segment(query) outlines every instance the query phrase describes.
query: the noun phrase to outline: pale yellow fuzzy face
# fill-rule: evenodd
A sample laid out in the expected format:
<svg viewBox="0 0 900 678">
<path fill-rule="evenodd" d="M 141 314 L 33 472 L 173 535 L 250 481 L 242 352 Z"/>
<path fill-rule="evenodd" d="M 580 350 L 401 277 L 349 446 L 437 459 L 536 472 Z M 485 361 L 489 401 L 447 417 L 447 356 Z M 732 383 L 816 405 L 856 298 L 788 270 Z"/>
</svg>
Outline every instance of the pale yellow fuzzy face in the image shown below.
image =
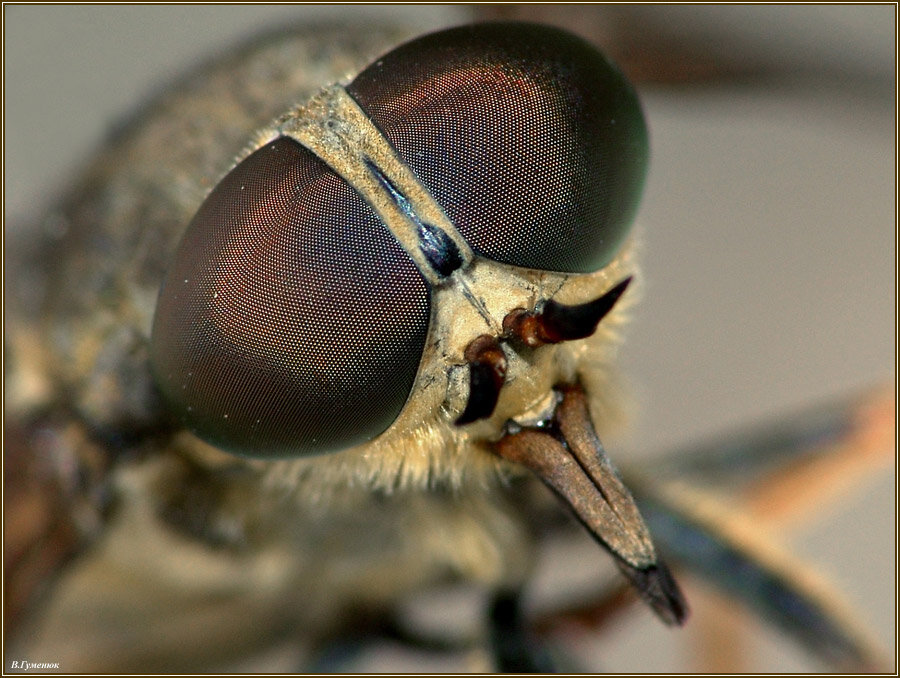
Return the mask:
<svg viewBox="0 0 900 678">
<path fill-rule="evenodd" d="M 470 483 L 493 483 L 503 474 L 522 472 L 493 454 L 490 447 L 503 435 L 505 426 L 510 419 L 524 425 L 544 420 L 555 405 L 553 386 L 579 379 L 590 385 L 599 412 L 603 413 L 603 403 L 620 396 L 608 376 L 636 290 L 632 290 L 603 322 L 595 335 L 584 340 L 544 346 L 519 352 L 507 343 L 503 344 L 508 364 L 507 378 L 493 416 L 461 427 L 454 423 L 465 407 L 470 391 L 468 367 L 463 355 L 466 346 L 477 337 L 497 330 L 506 314 L 516 308 L 532 309 L 541 301 L 551 298 L 571 305 L 594 299 L 636 270 L 632 245 L 603 270 L 591 275 L 563 275 L 516 268 L 484 260 L 476 261 L 466 282 L 489 314 L 486 319 L 453 284 L 438 291 L 434 306 L 434 318 L 413 391 L 403 411 L 389 429 L 372 441 L 334 454 L 262 463 L 271 485 L 292 491 L 314 487 L 317 497 L 349 485 L 389 490 L 445 483 L 457 487 Z M 210 447 L 191 436 L 189 447 L 218 456 Z"/>
</svg>

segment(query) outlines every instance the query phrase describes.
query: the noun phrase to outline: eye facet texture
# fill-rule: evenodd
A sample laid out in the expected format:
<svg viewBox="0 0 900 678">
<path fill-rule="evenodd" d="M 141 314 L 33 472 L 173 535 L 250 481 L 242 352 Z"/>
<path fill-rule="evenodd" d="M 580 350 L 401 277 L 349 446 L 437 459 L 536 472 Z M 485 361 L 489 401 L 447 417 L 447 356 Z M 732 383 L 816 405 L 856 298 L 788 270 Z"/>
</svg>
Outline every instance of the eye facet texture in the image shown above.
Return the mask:
<svg viewBox="0 0 900 678">
<path fill-rule="evenodd" d="M 573 35 L 551 27 L 525 24 L 479 24 L 428 35 L 398 47 L 361 72 L 347 88 L 427 188 L 477 254 L 499 262 L 536 269 L 566 272 L 594 272 L 614 258 L 631 224 L 644 181 L 648 153 L 647 134 L 639 102 L 631 85 L 595 48 Z"/>
<path fill-rule="evenodd" d="M 210 194 L 188 228 L 159 294 L 150 355 L 157 382 L 185 425 L 206 440 L 229 451 L 260 457 L 291 456 L 341 450 L 377 437 L 395 421 L 410 396 L 429 331 L 432 299 L 428 282 L 380 218 L 356 190 L 313 153 L 289 137 L 279 137 L 243 160 Z M 482 24 L 434 33 L 396 48 L 366 69 L 346 88 L 428 190 L 477 255 L 506 264 L 542 270 L 576 273 L 597 271 L 615 257 L 634 216 L 646 172 L 647 134 L 637 95 L 621 74 L 591 45 L 559 29 L 527 24 Z M 444 232 L 424 229 L 422 246 L 435 270 L 447 278 L 463 265 L 457 251 L 435 236 Z"/>
<path fill-rule="evenodd" d="M 430 298 L 425 280 L 376 214 L 350 186 L 308 150 L 283 136 L 253 153 L 226 176 L 205 201 L 186 232 L 160 293 L 154 325 L 151 354 L 157 381 L 186 425 L 208 441 L 234 452 L 258 456 L 282 456 L 342 449 L 375 437 L 393 422 L 408 398 L 420 361 L 430 318 Z"/>
</svg>

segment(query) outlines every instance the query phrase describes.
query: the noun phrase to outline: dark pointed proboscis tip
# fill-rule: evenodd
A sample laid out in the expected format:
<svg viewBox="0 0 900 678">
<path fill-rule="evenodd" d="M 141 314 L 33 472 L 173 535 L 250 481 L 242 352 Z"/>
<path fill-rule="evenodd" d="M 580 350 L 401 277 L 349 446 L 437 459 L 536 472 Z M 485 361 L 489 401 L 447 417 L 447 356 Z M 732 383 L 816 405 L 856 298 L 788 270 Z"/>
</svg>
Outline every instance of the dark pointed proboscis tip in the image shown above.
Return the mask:
<svg viewBox="0 0 900 678">
<path fill-rule="evenodd" d="M 598 298 L 584 304 L 568 306 L 549 300 L 539 316 L 545 340 L 553 343 L 564 341 L 582 339 L 592 335 L 601 321 L 616 304 L 633 279 L 629 276 Z"/>
<path fill-rule="evenodd" d="M 666 565 L 661 561 L 647 568 L 636 568 L 617 558 L 616 562 L 620 569 L 641 596 L 652 608 L 662 621 L 671 626 L 678 626 L 683 625 L 689 614 L 689 607 L 677 583 Z"/>
</svg>

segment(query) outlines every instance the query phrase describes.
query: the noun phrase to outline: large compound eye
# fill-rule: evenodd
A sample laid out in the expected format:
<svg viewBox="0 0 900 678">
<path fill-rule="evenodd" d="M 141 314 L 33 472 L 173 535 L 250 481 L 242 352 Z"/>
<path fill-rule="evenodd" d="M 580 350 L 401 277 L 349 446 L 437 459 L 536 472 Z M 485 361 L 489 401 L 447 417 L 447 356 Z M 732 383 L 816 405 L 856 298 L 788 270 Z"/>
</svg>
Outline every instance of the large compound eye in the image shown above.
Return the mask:
<svg viewBox="0 0 900 678">
<path fill-rule="evenodd" d="M 563 272 L 592 272 L 612 260 L 625 237 L 635 212 L 645 176 L 647 160 L 647 134 L 639 102 L 630 84 L 594 47 L 567 32 L 544 26 L 514 23 L 467 26 L 425 36 L 397 48 L 364 70 L 346 89 L 374 121 L 441 206 L 477 254 L 506 264 Z"/>
<path fill-rule="evenodd" d="M 430 318 L 430 296 L 425 280 L 376 214 L 350 186 L 308 150 L 284 136 L 254 152 L 226 176 L 205 201 L 189 227 L 168 272 L 159 297 L 153 330 L 151 357 L 157 381 L 185 425 L 209 441 L 231 451 L 260 457 L 335 451 L 373 438 L 390 426 L 408 399 L 420 361 Z"/>
<path fill-rule="evenodd" d="M 160 291 L 151 344 L 151 360 L 158 384 L 186 426 L 211 443 L 239 454 L 268 457 L 335 451 L 371 440 L 391 426 L 409 399 L 429 331 L 431 292 L 427 280 L 384 222 L 354 188 L 304 146 L 284 135 L 247 157 L 218 184 L 190 224 Z M 629 83 L 598 51 L 575 36 L 553 28 L 523 24 L 485 24 L 432 34 L 396 48 L 365 70 L 347 88 L 479 256 L 512 265 L 561 272 L 592 272 L 614 258 L 633 218 L 646 170 L 647 136 L 639 104 Z"/>
</svg>

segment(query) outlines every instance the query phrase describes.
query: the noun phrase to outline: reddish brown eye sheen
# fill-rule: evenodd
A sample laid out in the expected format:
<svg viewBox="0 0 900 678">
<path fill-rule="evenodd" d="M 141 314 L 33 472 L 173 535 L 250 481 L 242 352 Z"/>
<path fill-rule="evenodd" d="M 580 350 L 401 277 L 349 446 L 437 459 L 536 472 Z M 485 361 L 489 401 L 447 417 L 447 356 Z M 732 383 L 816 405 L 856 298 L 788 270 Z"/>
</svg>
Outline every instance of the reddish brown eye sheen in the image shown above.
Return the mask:
<svg viewBox="0 0 900 678">
<path fill-rule="evenodd" d="M 500 457 L 533 470 L 567 502 L 665 621 L 680 624 L 687 610 L 674 582 L 657 558 L 643 521 L 595 435 L 576 368 L 589 338 L 626 290 L 632 271 L 622 254 L 643 186 L 648 158 L 647 132 L 637 94 L 618 69 L 591 45 L 559 28 L 513 23 L 464 26 L 424 36 L 386 53 L 344 87 L 333 85 L 275 124 L 260 143 L 213 190 L 190 223 L 161 288 L 153 328 L 151 359 L 157 382 L 182 424 L 208 442 L 239 455 L 268 459 L 335 453 L 362 446 L 379 452 L 400 449 L 404 437 Z"/>
<path fill-rule="evenodd" d="M 347 89 L 397 150 L 478 255 L 512 265 L 550 271 L 593 272 L 607 264 L 618 251 L 634 217 L 643 184 L 648 155 L 647 134 L 639 102 L 628 81 L 594 47 L 570 34 L 543 26 L 490 24 L 445 31 L 415 40 L 392 51 L 357 76 Z"/>
<path fill-rule="evenodd" d="M 405 197 L 369 157 L 366 165 L 398 206 L 416 221 L 419 247 L 433 276 L 422 272 L 359 193 L 313 153 L 289 138 L 280 137 L 242 161 L 212 192 L 189 227 L 161 291 L 153 334 L 153 359 L 158 382 L 185 424 L 220 447 L 255 456 L 283 456 L 334 451 L 373 439 L 397 418 L 413 387 L 431 317 L 432 288 L 466 263 L 457 243 L 462 238 L 473 256 L 545 271 L 588 272 L 600 269 L 618 252 L 636 209 L 646 167 L 647 137 L 638 100 L 628 82 L 596 49 L 568 33 L 536 25 L 486 24 L 443 31 L 400 46 L 360 73 L 346 89 L 445 213 L 458 235 L 413 214 Z"/>
<path fill-rule="evenodd" d="M 271 455 L 286 455 L 306 450 L 331 450 L 360 443 L 389 425 L 407 399 L 420 358 L 428 324 L 430 301 L 424 279 L 363 199 L 320 160 L 290 138 L 279 138 L 244 159 L 213 191 L 192 222 L 167 277 L 157 308 L 153 346 L 158 378 L 170 399 L 180 407 L 185 422 L 209 440 L 227 449 Z M 375 401 L 383 403 L 381 411 L 368 405 Z M 356 426 L 345 426 L 351 416 Z"/>
</svg>

